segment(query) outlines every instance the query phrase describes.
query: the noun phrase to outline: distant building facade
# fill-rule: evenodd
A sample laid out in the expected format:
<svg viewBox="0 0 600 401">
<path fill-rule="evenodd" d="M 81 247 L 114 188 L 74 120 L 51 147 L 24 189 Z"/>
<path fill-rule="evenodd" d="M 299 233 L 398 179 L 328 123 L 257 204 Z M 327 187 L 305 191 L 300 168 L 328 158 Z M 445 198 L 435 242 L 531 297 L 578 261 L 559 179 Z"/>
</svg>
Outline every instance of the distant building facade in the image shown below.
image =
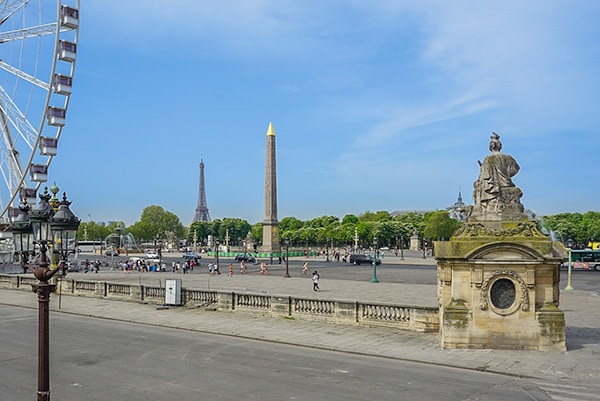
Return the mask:
<svg viewBox="0 0 600 401">
<path fill-rule="evenodd" d="M 451 218 L 456 220 L 462 222 L 466 221 L 470 207 L 463 202 L 462 198 L 461 191 L 459 191 L 458 198 L 456 202 L 453 205 L 446 208 Z"/>
</svg>

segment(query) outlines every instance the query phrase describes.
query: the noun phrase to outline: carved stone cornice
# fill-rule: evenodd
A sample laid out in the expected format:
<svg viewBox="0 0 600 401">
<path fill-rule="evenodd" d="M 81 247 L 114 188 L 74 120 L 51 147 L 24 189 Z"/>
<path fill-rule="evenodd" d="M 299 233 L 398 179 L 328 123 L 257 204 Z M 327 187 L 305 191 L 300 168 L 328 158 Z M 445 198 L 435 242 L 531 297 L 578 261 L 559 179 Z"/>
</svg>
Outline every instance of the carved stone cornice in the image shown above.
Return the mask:
<svg viewBox="0 0 600 401">
<path fill-rule="evenodd" d="M 490 226 L 480 222 L 469 222 L 465 223 L 454 233 L 453 237 L 525 237 L 529 238 L 534 237 L 545 238 L 546 236 L 540 231 L 535 222 L 529 221 L 516 223 L 516 226 L 508 228 L 501 228 Z"/>
</svg>

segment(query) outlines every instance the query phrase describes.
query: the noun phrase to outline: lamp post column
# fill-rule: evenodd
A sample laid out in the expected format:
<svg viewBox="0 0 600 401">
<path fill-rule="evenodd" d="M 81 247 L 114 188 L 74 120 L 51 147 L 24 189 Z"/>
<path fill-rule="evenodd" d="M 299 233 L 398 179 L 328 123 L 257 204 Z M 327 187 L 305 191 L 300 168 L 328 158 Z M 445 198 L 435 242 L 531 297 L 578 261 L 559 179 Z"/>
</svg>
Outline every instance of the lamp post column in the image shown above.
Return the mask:
<svg viewBox="0 0 600 401">
<path fill-rule="evenodd" d="M 46 253 L 46 245 L 42 243 L 40 249 L 41 253 L 39 267 L 34 273 L 39 282 L 32 285 L 32 291 L 36 293 L 38 297 L 38 380 L 37 401 L 50 401 L 49 355 L 49 310 L 50 294 L 55 291 L 56 286 L 47 282 L 59 270 L 49 270 Z"/>
<path fill-rule="evenodd" d="M 403 236 L 401 236 L 400 248 L 401 260 L 404 260 L 403 247 Z"/>
<path fill-rule="evenodd" d="M 55 290 L 55 285 L 44 282 L 32 285 L 32 290 L 37 293 L 38 299 L 38 380 L 37 401 L 50 401 L 50 395 L 49 362 L 49 310 L 50 294 Z"/>
<path fill-rule="evenodd" d="M 290 278 L 289 271 L 289 239 L 285 239 L 285 248 L 286 252 L 285 261 L 286 270 L 284 278 Z"/>
<path fill-rule="evenodd" d="M 571 248 L 569 248 L 568 251 L 568 264 L 567 281 L 567 285 L 564 290 L 574 290 L 574 288 L 572 285 L 572 275 L 571 277 L 572 271 L 572 257 Z"/>
<path fill-rule="evenodd" d="M 215 247 L 216 267 L 217 270 L 220 274 L 219 265 L 219 242 L 217 239 L 215 242 Z"/>
<path fill-rule="evenodd" d="M 373 277 L 372 275 L 371 283 L 379 283 L 379 281 L 377 278 L 376 274 L 377 258 L 377 237 L 374 237 L 373 242 L 374 247 L 373 266 Z"/>
</svg>

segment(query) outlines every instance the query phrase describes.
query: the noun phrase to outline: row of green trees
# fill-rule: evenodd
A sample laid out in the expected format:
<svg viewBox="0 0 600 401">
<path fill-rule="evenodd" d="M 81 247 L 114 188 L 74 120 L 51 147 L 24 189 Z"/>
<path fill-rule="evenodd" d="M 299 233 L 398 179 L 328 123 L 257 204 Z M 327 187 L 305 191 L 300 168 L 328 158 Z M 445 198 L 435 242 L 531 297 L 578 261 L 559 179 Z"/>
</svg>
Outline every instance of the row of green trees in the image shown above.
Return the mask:
<svg viewBox="0 0 600 401">
<path fill-rule="evenodd" d="M 326 215 L 303 221 L 295 217 L 284 217 L 279 223 L 279 235 L 282 240 L 287 239 L 296 246 L 341 246 L 354 244 L 355 234 L 358 238 L 359 247 L 367 247 L 371 245 L 376 236 L 379 246 L 397 247 L 402 241 L 405 245 L 416 230 L 421 239 L 436 240 L 448 239 L 459 226 L 459 222 L 450 218 L 446 211 L 429 212 L 424 214 L 412 213 L 393 215 L 386 211 L 366 212 L 358 215 L 349 214 L 341 218 Z M 139 221 L 125 229 L 139 241 L 167 240 L 171 241 L 186 240 L 191 244 L 195 239 L 198 244 L 205 244 L 209 235 L 224 244 L 228 235 L 230 244 L 238 245 L 245 241 L 250 232 L 254 243 L 258 244 L 262 238 L 262 223 L 250 224 L 245 220 L 237 218 L 216 219 L 210 222 L 196 222 L 187 227 L 183 226 L 178 216 L 153 204 L 144 209 Z M 589 212 L 584 214 L 576 213 L 564 213 L 542 217 L 541 224 L 547 229 L 552 231 L 566 244 L 585 246 L 590 242 L 600 240 L 600 212 Z M 103 239 L 115 231 L 117 224 L 106 226 L 91 222 L 81 224 L 77 238 L 92 240 Z"/>
<path fill-rule="evenodd" d="M 378 212 L 368 212 L 358 215 L 349 214 L 340 219 L 335 216 L 323 216 L 304 221 L 294 217 L 284 217 L 279 224 L 279 235 L 282 241 L 286 239 L 296 246 L 341 246 L 354 244 L 356 235 L 360 247 L 368 247 L 376 236 L 379 246 L 397 247 L 403 241 L 405 245 L 416 230 L 422 238 L 447 239 L 458 226 L 458 222 L 449 218 L 445 211 L 427 213 L 423 215 L 418 213 L 411 213 L 393 216 L 387 210 Z M 216 219 L 210 222 L 194 222 L 187 228 L 183 226 L 177 216 L 159 206 L 154 205 L 145 208 L 139 221 L 124 229 L 140 241 L 145 242 L 159 239 L 173 241 L 183 239 L 190 243 L 205 244 L 209 235 L 225 244 L 227 236 L 231 245 L 240 245 L 248 240 L 249 232 L 251 243 L 246 246 L 258 245 L 262 239 L 262 222 L 252 225 L 245 220 L 237 218 Z M 110 226 L 101 225 L 94 222 L 81 223 L 78 235 L 79 239 L 97 240 L 104 239 L 123 224 L 116 223 Z"/>
<path fill-rule="evenodd" d="M 279 236 L 282 241 L 287 239 L 295 246 L 340 246 L 353 244 L 356 235 L 360 246 L 366 247 L 372 243 L 374 237 L 378 237 L 378 243 L 382 246 L 386 245 L 395 247 L 403 238 L 406 243 L 415 229 L 422 231 L 425 225 L 425 216 L 414 213 L 406 215 L 392 217 L 388 212 L 367 212 L 359 216 L 347 215 L 340 220 L 337 216 L 322 216 L 309 220 L 303 221 L 295 217 L 284 217 L 279 223 Z M 207 238 L 209 234 L 222 243 L 229 234 L 229 244 L 240 244 L 247 239 L 250 231 L 252 243 L 246 246 L 258 245 L 262 238 L 262 222 L 251 225 L 244 220 L 227 218 L 222 220 L 217 219 L 211 222 L 196 222 L 191 224 L 188 236 L 188 241 L 193 242 L 194 231 L 198 239 Z"/>
<path fill-rule="evenodd" d="M 294 244 L 314 245 L 325 244 L 339 246 L 354 244 L 356 235 L 359 247 L 369 247 L 376 237 L 379 246 L 397 247 L 402 244 L 406 245 L 415 231 L 423 238 L 448 239 L 458 226 L 458 222 L 450 218 L 447 212 L 433 212 L 424 214 L 412 213 L 392 216 L 387 210 L 377 212 L 366 212 L 357 216 L 352 214 L 344 216 L 341 220 L 335 216 L 322 216 L 306 221 L 302 221 L 294 217 L 287 217 L 282 219 L 279 226 L 281 239 L 288 239 Z"/>
<path fill-rule="evenodd" d="M 600 212 L 590 211 L 583 214 L 579 213 L 563 213 L 542 217 L 544 227 L 556 233 L 559 239 L 568 246 L 585 247 L 591 242 L 596 242 L 600 241 Z"/>
</svg>

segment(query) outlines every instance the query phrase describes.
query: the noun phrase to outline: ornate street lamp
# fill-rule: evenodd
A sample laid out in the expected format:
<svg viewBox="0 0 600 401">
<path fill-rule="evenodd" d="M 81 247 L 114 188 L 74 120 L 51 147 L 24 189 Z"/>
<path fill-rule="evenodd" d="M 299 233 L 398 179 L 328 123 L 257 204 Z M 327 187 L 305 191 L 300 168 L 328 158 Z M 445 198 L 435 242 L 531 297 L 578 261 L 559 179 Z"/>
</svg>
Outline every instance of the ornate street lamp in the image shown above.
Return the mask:
<svg viewBox="0 0 600 401">
<path fill-rule="evenodd" d="M 377 258 L 377 237 L 374 237 L 373 240 L 374 253 L 373 260 L 373 275 L 371 281 L 371 283 L 379 283 L 379 279 L 378 281 L 376 274 Z"/>
<path fill-rule="evenodd" d="M 25 204 L 20 208 L 20 212 L 11 223 L 11 229 L 16 250 L 22 254 L 22 267 L 31 269 L 35 277 L 39 282 L 31 285 L 38 298 L 38 380 L 37 401 L 50 401 L 49 364 L 49 311 L 50 293 L 55 291 L 56 285 L 48 282 L 60 269 L 64 276 L 67 267 L 66 260 L 70 253 L 74 253 L 75 247 L 75 234 L 79 225 L 79 220 L 70 211 L 68 207 L 71 203 L 66 201 L 66 194 L 56 213 L 48 202 L 50 198 L 47 187 L 40 196 L 40 202 L 31 209 Z M 48 268 L 47 248 L 50 243 L 54 244 L 55 248 L 61 256 L 63 260 L 58 269 L 52 270 Z M 39 246 L 40 256 L 39 266 L 35 268 L 28 264 L 24 255 L 28 255 L 33 249 L 34 244 Z M 31 238 L 31 232 L 33 236 L 33 242 Z"/>
<path fill-rule="evenodd" d="M 290 242 L 289 238 L 285 238 L 284 241 L 286 253 L 285 261 L 286 271 L 284 277 L 286 278 L 288 278 L 292 277 L 289 275 L 289 246 Z"/>
</svg>

